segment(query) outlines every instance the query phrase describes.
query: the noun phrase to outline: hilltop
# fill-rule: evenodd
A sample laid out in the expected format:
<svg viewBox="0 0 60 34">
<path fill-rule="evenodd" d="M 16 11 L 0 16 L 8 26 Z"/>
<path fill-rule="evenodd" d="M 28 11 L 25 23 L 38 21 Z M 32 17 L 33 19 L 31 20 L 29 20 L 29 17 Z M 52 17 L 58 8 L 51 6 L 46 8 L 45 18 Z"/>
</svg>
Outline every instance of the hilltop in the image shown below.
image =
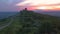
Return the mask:
<svg viewBox="0 0 60 34">
<path fill-rule="evenodd" d="M 0 22 L 1 24 L 1 22 L 6 23 L 4 22 L 10 23 L 12 24 L 10 24 L 6 27 L 0 30 L 0 34 L 56 34 L 60 33 L 60 19 L 57 17 L 43 14 L 36 13 L 32 11 L 27 10 L 27 8 L 25 8 L 25 9 L 21 11 L 17 14 L 13 16 L 6 18 L 7 19 L 3 22 L 4 19 Z M 1 25 L 0 29 L 2 27 Z"/>
</svg>

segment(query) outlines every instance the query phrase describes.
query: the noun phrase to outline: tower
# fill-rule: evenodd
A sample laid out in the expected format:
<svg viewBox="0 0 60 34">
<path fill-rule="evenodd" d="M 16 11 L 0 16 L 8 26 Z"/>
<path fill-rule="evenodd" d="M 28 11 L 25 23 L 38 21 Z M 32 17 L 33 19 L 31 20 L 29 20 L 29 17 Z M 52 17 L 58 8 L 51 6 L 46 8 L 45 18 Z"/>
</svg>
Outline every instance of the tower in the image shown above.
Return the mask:
<svg viewBox="0 0 60 34">
<path fill-rule="evenodd" d="M 27 10 L 27 8 L 24 9 Z"/>
</svg>

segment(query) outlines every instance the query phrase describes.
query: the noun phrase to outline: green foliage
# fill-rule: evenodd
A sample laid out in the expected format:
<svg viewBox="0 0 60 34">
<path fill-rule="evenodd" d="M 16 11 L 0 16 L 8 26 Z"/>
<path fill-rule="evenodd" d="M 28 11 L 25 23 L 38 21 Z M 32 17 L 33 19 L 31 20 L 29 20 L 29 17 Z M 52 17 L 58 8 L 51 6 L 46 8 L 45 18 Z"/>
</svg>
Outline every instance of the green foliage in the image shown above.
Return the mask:
<svg viewBox="0 0 60 34">
<path fill-rule="evenodd" d="M 60 28 L 60 19 L 57 19 L 57 17 L 55 17 L 47 15 L 39 14 L 32 11 L 24 10 L 19 12 L 21 13 L 17 15 L 13 18 L 12 16 L 13 19 L 12 24 L 9 26 L 5 28 L 1 31 L 0 30 L 0 34 L 46 34 L 46 33 L 50 34 L 54 33 L 52 34 L 57 34 L 57 31 L 59 34 Z M 57 27 L 57 28 L 56 29 L 56 27 Z"/>
</svg>

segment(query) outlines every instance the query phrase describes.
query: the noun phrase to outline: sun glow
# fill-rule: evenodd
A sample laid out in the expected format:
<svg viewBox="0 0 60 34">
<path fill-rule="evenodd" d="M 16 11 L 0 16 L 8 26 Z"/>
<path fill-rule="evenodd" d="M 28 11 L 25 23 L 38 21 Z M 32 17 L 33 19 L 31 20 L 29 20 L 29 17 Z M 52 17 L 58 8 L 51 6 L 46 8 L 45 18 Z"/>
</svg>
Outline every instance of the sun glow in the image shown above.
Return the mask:
<svg viewBox="0 0 60 34">
<path fill-rule="evenodd" d="M 53 9 L 53 7 L 41 6 L 42 7 L 37 7 L 37 9 Z"/>
<path fill-rule="evenodd" d="M 16 6 L 24 6 L 29 8 L 32 7 L 35 9 L 58 9 L 59 8 L 60 10 L 60 0 L 26 0 L 22 2 L 16 4 Z"/>
<path fill-rule="evenodd" d="M 45 7 L 37 7 L 37 9 L 48 9 Z"/>
</svg>

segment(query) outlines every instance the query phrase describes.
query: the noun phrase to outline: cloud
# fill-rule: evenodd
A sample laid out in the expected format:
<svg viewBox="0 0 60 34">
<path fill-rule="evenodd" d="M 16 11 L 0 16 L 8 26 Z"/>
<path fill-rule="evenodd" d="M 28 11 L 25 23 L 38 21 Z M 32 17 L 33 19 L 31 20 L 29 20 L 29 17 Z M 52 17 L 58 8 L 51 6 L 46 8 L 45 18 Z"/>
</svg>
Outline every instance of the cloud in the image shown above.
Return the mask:
<svg viewBox="0 0 60 34">
<path fill-rule="evenodd" d="M 60 0 L 24 0 L 24 1 L 17 4 L 15 5 L 19 6 L 23 6 L 24 4 L 24 6 L 28 4 L 28 6 L 29 6 L 33 5 L 31 6 L 39 5 L 43 5 L 41 4 L 46 5 L 47 5 L 51 4 L 49 5 L 53 4 L 51 5 L 55 4 L 55 5 L 59 3 L 60 3 Z"/>
<path fill-rule="evenodd" d="M 25 0 L 22 2 L 20 2 L 15 5 L 17 6 L 24 7 L 22 6 L 30 8 L 34 7 L 36 9 L 55 9 L 60 8 L 60 0 Z"/>
</svg>

